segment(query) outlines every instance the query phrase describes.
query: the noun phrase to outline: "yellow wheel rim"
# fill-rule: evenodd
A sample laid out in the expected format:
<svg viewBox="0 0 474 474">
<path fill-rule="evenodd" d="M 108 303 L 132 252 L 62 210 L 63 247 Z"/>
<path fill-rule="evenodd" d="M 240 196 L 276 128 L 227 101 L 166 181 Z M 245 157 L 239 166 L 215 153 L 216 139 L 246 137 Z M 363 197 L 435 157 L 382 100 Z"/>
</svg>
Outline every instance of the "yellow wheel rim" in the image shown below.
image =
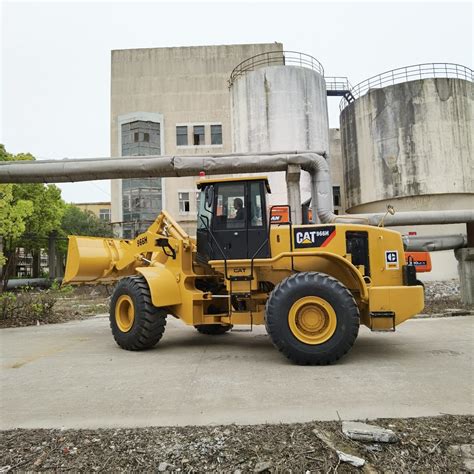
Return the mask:
<svg viewBox="0 0 474 474">
<path fill-rule="evenodd" d="M 336 314 L 332 306 L 325 300 L 319 297 L 313 296 L 307 296 L 296 301 L 292 306 L 288 314 L 288 320 L 291 331 L 298 340 L 304 343 L 312 345 L 322 344 L 332 337 L 337 327 L 337 319 Z"/>
<path fill-rule="evenodd" d="M 133 302 L 130 296 L 126 295 L 121 295 L 118 299 L 116 303 L 115 310 L 115 319 L 118 327 L 121 332 L 128 332 L 132 328 L 135 318 L 135 311 Z"/>
</svg>

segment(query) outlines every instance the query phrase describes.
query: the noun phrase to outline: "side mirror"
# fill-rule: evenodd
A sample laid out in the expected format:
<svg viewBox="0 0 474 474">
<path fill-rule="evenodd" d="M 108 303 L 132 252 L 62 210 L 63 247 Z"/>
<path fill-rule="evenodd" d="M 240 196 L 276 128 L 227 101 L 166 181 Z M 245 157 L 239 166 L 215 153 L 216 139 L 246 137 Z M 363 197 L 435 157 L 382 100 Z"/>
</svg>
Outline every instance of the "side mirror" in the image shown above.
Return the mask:
<svg viewBox="0 0 474 474">
<path fill-rule="evenodd" d="M 384 221 L 388 214 L 393 215 L 395 214 L 395 210 L 393 206 L 389 204 L 388 206 L 387 204 L 387 210 L 385 214 L 382 218 L 378 225 L 378 227 L 383 227 L 384 225 Z"/>
<path fill-rule="evenodd" d="M 212 209 L 212 207 L 214 199 L 214 186 L 212 185 L 208 186 L 207 185 L 205 192 L 205 204 L 208 209 Z"/>
</svg>

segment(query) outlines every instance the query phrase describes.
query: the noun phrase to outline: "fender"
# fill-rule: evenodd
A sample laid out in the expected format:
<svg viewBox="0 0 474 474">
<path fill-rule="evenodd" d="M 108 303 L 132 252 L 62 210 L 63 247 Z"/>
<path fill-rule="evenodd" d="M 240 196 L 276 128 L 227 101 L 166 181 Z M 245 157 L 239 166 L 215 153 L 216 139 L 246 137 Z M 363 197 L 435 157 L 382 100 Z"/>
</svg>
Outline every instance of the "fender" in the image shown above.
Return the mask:
<svg viewBox="0 0 474 474">
<path fill-rule="evenodd" d="M 155 264 L 154 266 L 137 268 L 136 271 L 142 275 L 146 280 L 149 286 L 153 305 L 157 307 L 164 307 L 176 305 L 182 303 L 182 300 L 179 285 L 174 274 L 162 264 Z"/>
<path fill-rule="evenodd" d="M 332 265 L 342 271 L 342 274 L 334 272 L 328 272 L 328 274 L 337 278 L 344 284 L 349 287 L 349 283 L 348 278 L 352 278 L 358 289 L 359 290 L 362 301 L 367 302 L 369 297 L 367 285 L 363 277 L 354 265 L 346 259 L 339 255 L 325 252 L 318 252 L 313 255 L 331 262 Z M 295 257 L 299 255 L 299 253 L 294 253 Z"/>
</svg>

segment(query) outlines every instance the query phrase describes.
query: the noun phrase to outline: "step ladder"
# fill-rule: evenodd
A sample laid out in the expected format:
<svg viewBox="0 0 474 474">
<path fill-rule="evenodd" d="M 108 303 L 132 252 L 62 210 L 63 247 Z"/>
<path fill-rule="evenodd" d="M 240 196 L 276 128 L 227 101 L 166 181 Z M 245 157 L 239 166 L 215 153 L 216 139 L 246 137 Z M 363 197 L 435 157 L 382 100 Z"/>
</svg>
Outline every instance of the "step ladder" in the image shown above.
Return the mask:
<svg viewBox="0 0 474 474">
<path fill-rule="evenodd" d="M 238 298 L 238 296 L 245 296 L 244 300 L 251 300 L 252 288 L 251 288 L 253 277 L 253 273 L 248 276 L 237 277 L 229 276 L 230 287 L 228 304 L 229 318 L 232 325 L 232 315 L 240 311 L 233 311 L 232 301 L 232 297 Z M 248 293 L 236 292 L 234 293 L 232 289 L 232 281 L 249 281 L 249 289 Z M 250 308 L 250 326 L 245 328 L 234 328 L 234 326 L 231 328 L 231 332 L 253 332 L 253 314 Z M 251 305 L 248 306 L 251 308 Z"/>
<path fill-rule="evenodd" d="M 395 332 L 395 312 L 388 312 L 378 311 L 376 312 L 372 312 L 369 314 L 370 320 L 370 325 L 369 327 L 372 332 Z"/>
</svg>

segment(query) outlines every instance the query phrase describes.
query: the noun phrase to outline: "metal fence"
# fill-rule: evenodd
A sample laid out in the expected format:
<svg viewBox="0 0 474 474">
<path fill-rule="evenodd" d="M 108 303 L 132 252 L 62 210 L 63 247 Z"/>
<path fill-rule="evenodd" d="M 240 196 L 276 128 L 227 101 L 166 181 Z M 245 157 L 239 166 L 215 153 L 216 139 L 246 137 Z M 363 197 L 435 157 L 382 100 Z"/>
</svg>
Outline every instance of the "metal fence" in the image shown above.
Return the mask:
<svg viewBox="0 0 474 474">
<path fill-rule="evenodd" d="M 452 63 L 426 63 L 416 65 L 408 66 L 387 71 L 367 79 L 363 81 L 351 88 L 351 92 L 354 100 L 364 95 L 373 89 L 376 89 L 400 83 L 430 78 L 454 78 L 468 80 L 472 82 L 474 77 L 474 71 L 466 66 Z M 351 101 L 343 98 L 340 103 L 341 112 Z"/>
<path fill-rule="evenodd" d="M 288 65 L 304 67 L 315 71 L 324 76 L 324 71 L 323 67 L 319 61 L 313 57 L 307 54 L 293 51 L 281 51 L 274 51 L 258 54 L 243 61 L 232 70 L 229 81 L 229 86 L 230 88 L 237 78 L 243 75 L 248 71 L 252 71 L 261 67 L 276 65 Z"/>
</svg>

